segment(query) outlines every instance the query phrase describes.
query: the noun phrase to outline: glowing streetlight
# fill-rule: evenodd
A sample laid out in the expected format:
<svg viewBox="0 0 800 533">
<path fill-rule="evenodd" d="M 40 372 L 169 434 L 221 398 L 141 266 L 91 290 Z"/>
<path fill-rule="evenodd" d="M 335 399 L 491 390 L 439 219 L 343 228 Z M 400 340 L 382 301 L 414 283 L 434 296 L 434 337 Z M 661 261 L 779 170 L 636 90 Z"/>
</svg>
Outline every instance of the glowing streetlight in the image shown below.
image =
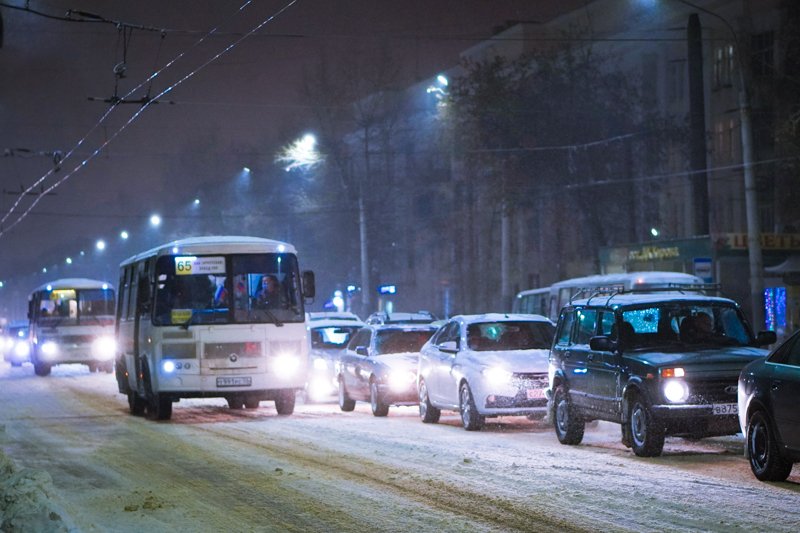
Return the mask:
<svg viewBox="0 0 800 533">
<path fill-rule="evenodd" d="M 295 169 L 308 170 L 320 164 L 324 161 L 324 156 L 317 150 L 317 140 L 315 136 L 311 134 L 307 134 L 302 137 L 283 147 L 278 153 L 275 158 L 276 163 L 287 164 L 283 167 L 287 172 Z"/>
<path fill-rule="evenodd" d="M 153 227 L 158 227 L 160 226 L 162 221 L 161 217 L 157 214 L 153 214 L 150 218 L 150 225 Z"/>
<path fill-rule="evenodd" d="M 193 202 L 193 205 L 196 207 L 198 207 L 200 204 L 201 203 L 199 198 L 195 198 Z"/>
<path fill-rule="evenodd" d="M 67 257 L 65 260 L 66 264 L 70 265 L 74 262 L 73 261 L 71 257 Z"/>
<path fill-rule="evenodd" d="M 650 229 L 650 232 L 653 237 L 657 237 L 659 236 L 659 232 L 657 228 L 654 227 Z"/>
<path fill-rule="evenodd" d="M 120 237 L 121 239 L 126 240 L 129 238 L 129 233 L 126 231 L 124 230 L 120 232 Z"/>
<path fill-rule="evenodd" d="M 106 244 L 104 240 L 100 239 L 96 242 L 96 248 L 98 251 L 102 251 L 105 250 L 106 246 Z"/>
</svg>

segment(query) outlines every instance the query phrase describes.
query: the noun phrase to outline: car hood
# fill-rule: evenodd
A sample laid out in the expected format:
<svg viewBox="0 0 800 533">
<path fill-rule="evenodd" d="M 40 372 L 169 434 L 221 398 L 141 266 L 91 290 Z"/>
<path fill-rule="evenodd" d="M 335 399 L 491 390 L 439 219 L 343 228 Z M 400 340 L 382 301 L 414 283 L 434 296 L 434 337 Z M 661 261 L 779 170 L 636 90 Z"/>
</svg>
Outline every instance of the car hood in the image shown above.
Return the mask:
<svg viewBox="0 0 800 533">
<path fill-rule="evenodd" d="M 410 352 L 408 353 L 402 353 L 386 354 L 374 356 L 375 361 L 392 370 L 407 370 L 416 372 L 417 370 L 419 359 L 419 352 Z"/>
<path fill-rule="evenodd" d="M 516 350 L 494 351 L 468 351 L 468 359 L 478 365 L 485 366 L 499 366 L 511 372 L 526 373 L 539 373 L 548 371 L 548 366 L 549 350 L 543 349 L 536 349 L 534 350 Z"/>
<path fill-rule="evenodd" d="M 725 347 L 721 348 L 676 352 L 651 352 L 643 353 L 629 352 L 624 355 L 625 359 L 639 362 L 657 367 L 671 366 L 688 367 L 709 367 L 720 370 L 739 370 L 752 361 L 765 357 L 769 352 L 763 349 L 751 347 Z"/>
</svg>

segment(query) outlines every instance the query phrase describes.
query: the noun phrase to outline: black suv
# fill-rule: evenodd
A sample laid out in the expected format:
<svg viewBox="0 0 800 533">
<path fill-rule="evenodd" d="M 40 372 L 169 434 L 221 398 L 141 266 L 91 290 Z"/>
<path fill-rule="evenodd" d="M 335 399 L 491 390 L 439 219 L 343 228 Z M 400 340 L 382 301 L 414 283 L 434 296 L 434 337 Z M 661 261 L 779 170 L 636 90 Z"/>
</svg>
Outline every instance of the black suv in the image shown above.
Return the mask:
<svg viewBox="0 0 800 533">
<path fill-rule="evenodd" d="M 559 441 L 564 444 L 579 444 L 583 438 L 585 423 L 592 420 L 605 420 L 622 424 L 622 442 L 640 456 L 657 456 L 661 454 L 666 434 L 698 438 L 738 433 L 737 381 L 741 370 L 749 362 L 767 355 L 767 351 L 757 347 L 776 342 L 775 332 L 761 332 L 755 338 L 736 302 L 724 298 L 671 292 L 667 293 L 627 293 L 607 294 L 573 302 L 562 308 L 550 356 L 548 397 L 550 401 L 550 413 Z"/>
</svg>

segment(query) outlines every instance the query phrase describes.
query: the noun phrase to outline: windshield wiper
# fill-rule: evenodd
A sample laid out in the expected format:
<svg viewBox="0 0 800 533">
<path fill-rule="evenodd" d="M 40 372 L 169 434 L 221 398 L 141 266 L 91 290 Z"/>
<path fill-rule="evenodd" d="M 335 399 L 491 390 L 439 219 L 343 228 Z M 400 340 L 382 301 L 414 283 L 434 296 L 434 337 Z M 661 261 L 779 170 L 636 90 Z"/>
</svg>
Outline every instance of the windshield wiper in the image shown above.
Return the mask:
<svg viewBox="0 0 800 533">
<path fill-rule="evenodd" d="M 261 309 L 267 316 L 276 326 L 277 327 L 283 327 L 284 324 L 269 310 L 267 309 Z"/>
<path fill-rule="evenodd" d="M 187 321 L 181 324 L 180 323 L 180 327 L 186 330 L 188 330 L 190 325 L 193 325 L 195 317 L 198 316 L 195 310 L 192 310 L 192 311 L 191 315 Z"/>
</svg>

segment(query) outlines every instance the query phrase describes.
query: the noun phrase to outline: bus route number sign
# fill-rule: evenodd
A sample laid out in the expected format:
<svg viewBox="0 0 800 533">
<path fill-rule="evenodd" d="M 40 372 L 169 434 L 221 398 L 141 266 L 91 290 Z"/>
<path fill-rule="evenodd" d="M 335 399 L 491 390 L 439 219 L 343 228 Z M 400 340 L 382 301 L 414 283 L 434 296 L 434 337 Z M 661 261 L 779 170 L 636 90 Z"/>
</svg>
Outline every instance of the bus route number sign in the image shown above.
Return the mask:
<svg viewBox="0 0 800 533">
<path fill-rule="evenodd" d="M 175 275 L 192 275 L 215 274 L 225 274 L 225 258 L 222 256 L 209 256 L 205 257 L 187 256 L 175 256 Z"/>
</svg>

